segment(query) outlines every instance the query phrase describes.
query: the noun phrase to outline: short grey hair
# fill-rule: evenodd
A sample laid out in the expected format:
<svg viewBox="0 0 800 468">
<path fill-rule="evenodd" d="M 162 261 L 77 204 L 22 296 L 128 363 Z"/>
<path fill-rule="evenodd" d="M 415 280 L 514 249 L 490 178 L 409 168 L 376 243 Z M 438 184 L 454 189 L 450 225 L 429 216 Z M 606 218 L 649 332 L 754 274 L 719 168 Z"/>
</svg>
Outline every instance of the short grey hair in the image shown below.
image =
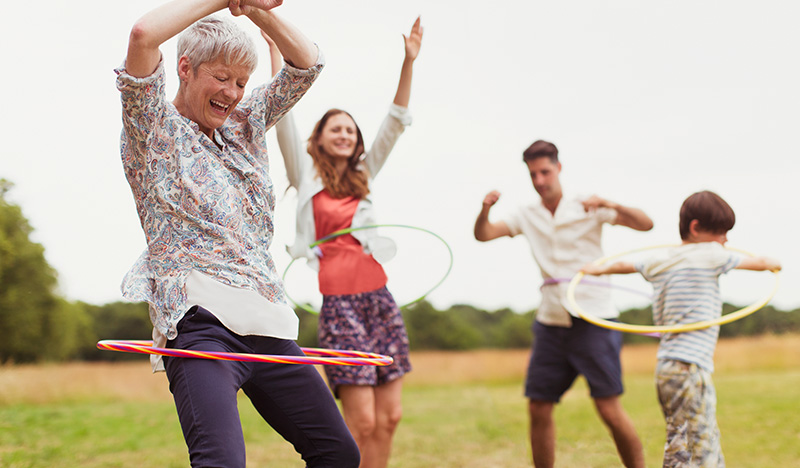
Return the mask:
<svg viewBox="0 0 800 468">
<path fill-rule="evenodd" d="M 255 44 L 251 38 L 231 20 L 216 16 L 209 16 L 199 20 L 186 29 L 178 38 L 178 57 L 186 56 L 193 70 L 203 63 L 214 61 L 221 58 L 226 65 L 235 64 L 247 67 L 252 74 L 257 67 L 257 54 Z"/>
</svg>

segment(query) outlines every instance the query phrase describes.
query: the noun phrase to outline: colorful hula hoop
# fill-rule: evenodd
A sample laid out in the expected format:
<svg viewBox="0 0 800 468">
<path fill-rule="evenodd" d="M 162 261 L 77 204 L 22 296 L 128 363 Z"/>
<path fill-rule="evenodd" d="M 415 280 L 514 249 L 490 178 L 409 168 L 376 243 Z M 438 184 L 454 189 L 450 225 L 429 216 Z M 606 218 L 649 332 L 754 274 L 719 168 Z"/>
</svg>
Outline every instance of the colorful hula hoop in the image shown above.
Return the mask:
<svg viewBox="0 0 800 468">
<path fill-rule="evenodd" d="M 313 348 L 301 348 L 306 356 L 272 355 L 203 351 L 152 347 L 154 342 L 143 340 L 102 340 L 97 343 L 97 347 L 104 350 L 157 355 L 173 357 L 208 359 L 215 360 L 256 362 L 287 364 L 320 365 L 367 366 L 386 366 L 392 364 L 394 358 L 387 356 L 368 352 Z"/>
<path fill-rule="evenodd" d="M 671 326 L 643 325 L 624 324 L 603 319 L 589 315 L 577 304 L 575 297 L 575 289 L 584 277 L 584 272 L 579 272 L 572 279 L 567 290 L 567 299 L 569 304 L 579 315 L 583 319 L 589 322 L 602 327 L 623 332 L 636 333 L 678 333 L 699 330 L 714 326 L 727 324 L 745 317 L 764 307 L 775 295 L 780 285 L 780 276 L 778 272 L 773 272 L 776 280 L 773 288 L 765 297 L 750 305 L 715 319 Z M 627 255 L 644 251 L 662 248 L 677 247 L 677 245 L 656 245 L 653 246 L 635 249 L 598 259 L 592 264 L 601 265 L 611 260 Z M 754 255 L 750 253 L 739 249 L 726 247 L 726 249 L 738 252 L 750 256 Z"/>
<path fill-rule="evenodd" d="M 442 284 L 449 275 L 452 269 L 454 258 L 452 250 L 449 244 L 439 235 L 429 230 L 419 227 L 400 224 L 379 224 L 347 228 L 336 231 L 320 239 L 309 245 L 309 248 L 313 248 L 338 237 L 344 235 L 361 230 L 386 227 L 393 228 L 402 228 L 420 231 L 431 235 L 440 241 L 447 249 L 449 256 L 449 264 L 447 269 L 443 276 L 430 288 L 417 298 L 398 307 L 402 309 L 421 301 Z M 313 309 L 307 305 L 298 303 L 286 292 L 286 296 L 295 306 L 313 314 L 317 314 L 320 312 Z M 292 259 L 285 269 L 282 277 L 285 282 L 288 271 L 297 259 Z"/>
</svg>

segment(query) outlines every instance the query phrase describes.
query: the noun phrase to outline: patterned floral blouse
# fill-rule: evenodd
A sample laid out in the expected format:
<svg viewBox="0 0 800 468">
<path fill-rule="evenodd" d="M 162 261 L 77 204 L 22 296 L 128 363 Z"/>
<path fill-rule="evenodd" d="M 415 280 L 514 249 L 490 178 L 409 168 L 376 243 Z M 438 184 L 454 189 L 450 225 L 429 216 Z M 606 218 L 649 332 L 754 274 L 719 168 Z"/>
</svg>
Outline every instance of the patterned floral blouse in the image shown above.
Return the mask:
<svg viewBox="0 0 800 468">
<path fill-rule="evenodd" d="M 123 280 L 122 291 L 126 299 L 149 302 L 151 319 L 156 330 L 169 339 L 177 337 L 176 325 L 187 309 L 185 284 L 188 274 L 193 270 L 206 274 L 222 284 L 255 291 L 271 303 L 285 307 L 288 313 L 293 313 L 287 303 L 281 280 L 268 249 L 273 239 L 273 214 L 275 199 L 266 150 L 265 133 L 305 94 L 325 64 L 320 53 L 317 65 L 304 71 L 287 65 L 271 82 L 258 87 L 240 103 L 224 124 L 214 131 L 215 143 L 200 131 L 196 123 L 181 115 L 165 95 L 165 74 L 163 61 L 151 76 L 140 79 L 129 75 L 123 66 L 117 70 L 117 87 L 121 93 L 123 124 L 121 139 L 121 154 L 126 176 L 131 187 L 140 220 L 148 247 Z"/>
</svg>

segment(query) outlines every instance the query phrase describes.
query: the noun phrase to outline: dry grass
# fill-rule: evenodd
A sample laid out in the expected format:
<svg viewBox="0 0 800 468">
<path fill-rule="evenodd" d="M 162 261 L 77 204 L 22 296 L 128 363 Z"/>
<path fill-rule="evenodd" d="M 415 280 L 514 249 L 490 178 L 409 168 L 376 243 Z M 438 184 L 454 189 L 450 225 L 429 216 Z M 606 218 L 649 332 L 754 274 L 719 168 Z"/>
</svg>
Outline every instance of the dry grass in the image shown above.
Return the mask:
<svg viewBox="0 0 800 468">
<path fill-rule="evenodd" d="M 786 369 L 800 369 L 800 338 L 796 335 L 765 335 L 762 336 L 742 338 L 721 341 L 717 349 L 716 358 L 716 368 L 718 372 L 734 372 L 747 371 L 755 369 L 765 370 Z"/>
<path fill-rule="evenodd" d="M 42 404 L 56 401 L 93 400 L 152 401 L 165 399 L 171 401 L 166 376 L 162 373 L 151 375 L 149 361 L 124 363 L 79 363 L 9 366 L 0 367 L 0 406 L 21 403 Z"/>
<path fill-rule="evenodd" d="M 487 382 L 517 380 L 523 378 L 527 365 L 530 350 L 480 350 L 463 352 L 419 352 L 412 355 L 414 370 L 407 378 L 408 385 Z M 717 372 L 742 372 L 760 370 L 800 368 L 800 338 L 796 335 L 764 335 L 760 336 L 721 340 L 718 345 L 715 358 Z M 630 345 L 623 348 L 622 357 L 623 368 L 626 374 L 651 374 L 654 372 L 658 342 L 655 338 L 651 344 Z"/>
<path fill-rule="evenodd" d="M 80 363 L 14 366 L 0 367 L 0 405 L 23 403 L 41 404 L 56 401 L 87 400 L 156 401 L 171 400 L 164 373 L 151 374 L 149 362 L 144 361 L 128 363 Z M 522 381 L 527 364 L 529 350 L 478 350 L 461 352 L 416 352 L 412 354 L 413 372 L 406 377 L 406 386 L 418 386 L 469 383 Z M 758 370 L 800 368 L 800 340 L 797 335 L 767 335 L 719 341 L 716 356 L 717 372 L 734 373 Z M 624 348 L 622 357 L 625 374 L 653 374 L 657 344 L 655 339 L 652 344 L 631 345 Z"/>
<path fill-rule="evenodd" d="M 147 360 L 131 363 L 80 363 L 53 365 L 0 367 L 0 465 L 12 468 L 46 468 L 131 466 L 169 468 L 187 466 L 185 448 L 164 373 L 152 375 Z M 483 468 L 488 467 L 521 468 L 530 465 L 525 404 L 521 386 L 528 358 L 528 350 L 486 350 L 470 352 L 422 352 L 412 355 L 415 370 L 408 376 L 404 396 L 404 419 L 397 434 L 391 466 L 398 468 Z M 715 381 L 720 399 L 719 420 L 723 428 L 726 457 L 736 467 L 794 466 L 800 458 L 800 426 L 794 418 L 800 384 L 800 335 L 757 337 L 722 341 L 718 347 Z M 605 468 L 620 466 L 607 430 L 599 423 L 582 378 L 567 394 L 557 413 L 559 466 Z M 624 403 L 644 444 L 648 466 L 659 466 L 663 448 L 663 420 L 655 398 L 652 377 L 657 343 L 629 346 L 623 352 L 627 390 Z M 274 431 L 269 430 L 250 404 L 239 407 L 248 445 L 248 458 L 253 466 L 302 466 L 296 455 Z"/>
</svg>

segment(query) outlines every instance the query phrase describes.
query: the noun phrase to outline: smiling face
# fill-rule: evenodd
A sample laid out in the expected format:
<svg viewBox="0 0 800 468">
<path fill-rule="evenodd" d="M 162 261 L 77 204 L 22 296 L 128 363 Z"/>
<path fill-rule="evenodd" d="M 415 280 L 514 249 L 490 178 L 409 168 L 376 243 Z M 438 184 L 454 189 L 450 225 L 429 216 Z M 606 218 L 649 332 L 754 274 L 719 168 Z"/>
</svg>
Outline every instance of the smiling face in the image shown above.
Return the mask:
<svg viewBox="0 0 800 468">
<path fill-rule="evenodd" d="M 342 160 L 346 161 L 353 156 L 358 140 L 358 129 L 353 119 L 347 114 L 342 112 L 331 116 L 325 124 L 318 138 L 317 142 L 326 155 L 336 160 Z"/>
<path fill-rule="evenodd" d="M 201 131 L 211 138 L 214 130 L 222 125 L 241 100 L 244 94 L 245 88 L 250 76 L 249 68 L 243 65 L 227 64 L 220 60 L 202 63 L 194 70 L 185 56 L 180 58 L 178 69 L 181 86 L 173 103 L 181 114 L 198 124 Z"/>
</svg>

